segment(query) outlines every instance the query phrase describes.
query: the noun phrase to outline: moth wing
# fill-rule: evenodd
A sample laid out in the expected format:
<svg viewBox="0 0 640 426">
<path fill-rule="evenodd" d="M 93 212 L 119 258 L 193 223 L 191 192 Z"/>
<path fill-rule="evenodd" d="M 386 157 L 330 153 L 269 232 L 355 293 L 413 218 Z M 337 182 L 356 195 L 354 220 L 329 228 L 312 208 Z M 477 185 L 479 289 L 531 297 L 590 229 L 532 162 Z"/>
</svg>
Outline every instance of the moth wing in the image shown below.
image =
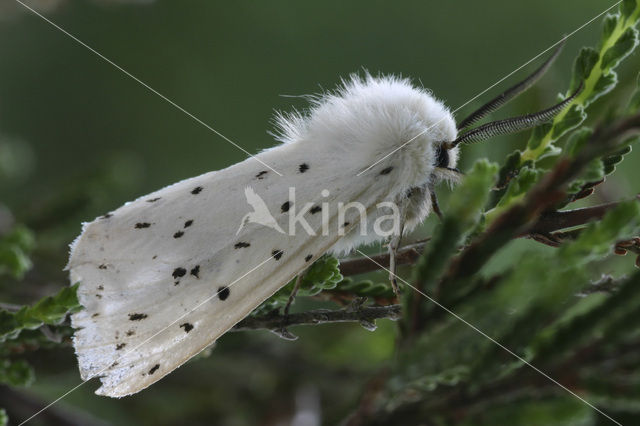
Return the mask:
<svg viewBox="0 0 640 426">
<path fill-rule="evenodd" d="M 323 164 L 322 151 L 314 156 L 315 162 L 309 162 L 309 152 L 293 143 L 258 154 L 264 162 L 283 172 L 284 176 L 277 176 L 252 158 L 223 170 L 185 180 L 134 201 L 84 226 L 82 235 L 73 243 L 68 267 L 72 283 L 80 282 L 78 297 L 85 309 L 72 316 L 72 324 L 76 331 L 73 341 L 83 380 L 100 377 L 103 385 L 95 392 L 115 398 L 138 392 L 161 378 L 213 343 L 219 337 L 329 249 L 342 237 L 338 231 L 340 217 L 335 207 L 339 194 L 347 201 L 360 201 L 368 208 L 388 195 L 388 187 L 381 185 L 369 188 L 370 181 L 362 180 L 362 185 L 342 185 L 352 174 L 351 170 L 340 173 L 329 173 L 313 164 Z M 317 235 L 311 235 L 299 227 L 294 236 L 282 233 L 272 225 L 241 221 L 243 217 L 255 213 L 244 196 L 247 185 L 264 201 L 277 225 L 287 230 L 295 206 L 318 206 L 327 200 L 331 205 L 326 212 L 329 232 L 322 234 L 324 212 L 309 208 L 303 215 Z M 289 187 L 300 187 L 290 212 L 281 206 L 290 199 Z M 358 223 L 357 211 L 347 216 L 352 228 Z M 298 165 L 305 161 L 312 165 L 304 170 Z M 333 194 L 328 198 L 321 195 L 323 188 Z"/>
</svg>

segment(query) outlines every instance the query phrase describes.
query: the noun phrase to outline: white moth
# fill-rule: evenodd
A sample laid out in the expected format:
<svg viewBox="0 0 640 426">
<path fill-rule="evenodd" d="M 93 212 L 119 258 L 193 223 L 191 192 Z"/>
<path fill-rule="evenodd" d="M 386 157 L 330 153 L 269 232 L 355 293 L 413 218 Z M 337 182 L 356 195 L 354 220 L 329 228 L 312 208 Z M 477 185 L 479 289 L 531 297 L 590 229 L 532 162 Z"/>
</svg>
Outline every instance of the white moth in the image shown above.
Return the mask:
<svg viewBox="0 0 640 426">
<path fill-rule="evenodd" d="M 325 252 L 349 252 L 353 247 L 384 239 L 372 229 L 377 219 L 389 211 L 374 208 L 384 202 L 401 207 L 404 231 L 410 231 L 432 211 L 434 184 L 457 177 L 458 143 L 505 131 L 504 127 L 467 131 L 458 140 L 455 119 L 446 107 L 425 90 L 413 86 L 408 80 L 392 77 L 352 77 L 336 91 L 313 99 L 309 113 L 278 116 L 281 144 L 227 168 L 185 180 L 138 199 L 83 226 L 83 232 L 72 245 L 68 267 L 72 283 L 81 282 L 77 293 L 84 309 L 71 317 L 76 332 L 73 341 L 83 380 L 100 377 L 103 384 L 95 393 L 118 398 L 140 391 L 197 355 Z M 360 229 L 360 212 L 355 208 L 339 214 L 338 204 L 357 203 L 365 207 L 368 218 L 366 229 Z M 529 116 L 529 127 L 545 119 L 541 116 Z M 265 208 L 271 213 L 266 221 L 260 218 Z M 299 226 L 303 218 L 312 231 Z"/>
</svg>

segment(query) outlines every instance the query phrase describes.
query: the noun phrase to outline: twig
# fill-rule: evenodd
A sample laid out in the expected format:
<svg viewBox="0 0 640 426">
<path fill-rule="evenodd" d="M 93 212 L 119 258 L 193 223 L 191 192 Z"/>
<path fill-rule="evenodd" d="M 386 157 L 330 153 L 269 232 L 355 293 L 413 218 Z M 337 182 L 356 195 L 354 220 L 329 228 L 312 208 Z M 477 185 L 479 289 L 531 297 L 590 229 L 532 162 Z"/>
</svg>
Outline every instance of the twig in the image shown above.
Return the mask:
<svg viewBox="0 0 640 426">
<path fill-rule="evenodd" d="M 605 293 L 609 294 L 614 293 L 625 280 L 624 279 L 616 280 L 612 277 L 608 275 L 604 275 L 599 281 L 592 283 L 577 294 L 579 296 L 586 296 L 590 294 L 599 293 Z"/>
<path fill-rule="evenodd" d="M 526 236 L 532 234 L 547 234 L 556 231 L 585 224 L 594 220 L 600 219 L 609 211 L 620 204 L 615 202 L 587 208 L 583 208 L 566 211 L 556 211 L 543 213 L 539 219 L 527 232 L 519 236 Z M 640 194 L 635 198 L 640 199 Z"/>
<path fill-rule="evenodd" d="M 18 311 L 23 307 L 20 305 L 18 305 L 6 303 L 1 303 L 0 301 L 0 309 L 10 312 L 14 313 Z"/>
<path fill-rule="evenodd" d="M 401 305 L 389 305 L 380 307 L 374 306 L 354 308 L 350 307 L 338 310 L 315 310 L 299 313 L 290 314 L 286 317 L 278 314 L 272 314 L 256 317 L 247 317 L 233 327 L 230 331 L 238 331 L 266 329 L 271 331 L 294 325 L 315 325 L 327 323 L 348 322 L 373 323 L 378 319 L 385 319 L 398 320 L 401 316 Z"/>
<path fill-rule="evenodd" d="M 607 212 L 618 206 L 619 202 L 613 202 L 592 207 L 563 211 L 544 212 L 535 223 L 525 232 L 520 233 L 516 238 L 530 238 L 547 245 L 557 247 L 561 244 L 560 238 L 550 238 L 557 235 L 550 233 L 568 228 L 584 225 L 595 220 L 601 219 Z M 389 266 L 389 254 L 381 254 L 372 257 L 373 261 L 365 257 L 343 260 L 340 265 L 340 270 L 343 276 L 351 276 L 374 271 Z M 418 261 L 429 239 L 426 239 L 400 248 L 396 259 L 397 265 L 413 265 Z M 640 194 L 635 197 L 640 199 Z"/>
</svg>

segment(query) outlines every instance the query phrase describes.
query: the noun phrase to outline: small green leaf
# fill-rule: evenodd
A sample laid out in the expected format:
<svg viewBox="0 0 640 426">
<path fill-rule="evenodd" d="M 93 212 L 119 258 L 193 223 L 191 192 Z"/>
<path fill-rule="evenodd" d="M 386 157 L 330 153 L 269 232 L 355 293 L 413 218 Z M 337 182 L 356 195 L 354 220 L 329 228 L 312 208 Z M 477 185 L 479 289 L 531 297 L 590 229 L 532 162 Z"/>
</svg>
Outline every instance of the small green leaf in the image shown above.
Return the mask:
<svg viewBox="0 0 640 426">
<path fill-rule="evenodd" d="M 571 156 L 575 156 L 584 146 L 591 137 L 593 133 L 592 129 L 584 127 L 573 132 L 566 145 L 565 150 L 566 153 Z"/>
<path fill-rule="evenodd" d="M 469 226 L 476 221 L 480 214 L 486 200 L 488 193 L 494 182 L 495 176 L 499 169 L 497 164 L 489 162 L 485 160 L 479 160 L 474 163 L 473 168 L 464 180 L 456 190 L 450 197 L 447 215 L 453 217 Z"/>
<path fill-rule="evenodd" d="M 6 311 L 0 310 L 0 342 L 7 340 L 16 338 L 22 330 L 32 330 L 41 327 L 43 324 L 56 325 L 63 321 L 68 313 L 78 311 L 81 307 L 77 298 L 77 290 L 79 283 L 70 287 L 66 287 L 61 290 L 56 295 L 43 298 L 31 307 L 27 306 L 22 307 L 18 312 L 12 313 Z"/>
<path fill-rule="evenodd" d="M 323 291 L 332 290 L 344 279 L 339 270 L 339 260 L 332 256 L 326 255 L 320 258 L 310 266 L 304 274 L 298 290 L 297 296 L 314 296 Z M 295 278 L 283 287 L 253 311 L 252 315 L 262 315 L 285 306 L 293 290 L 297 278 Z"/>
<path fill-rule="evenodd" d="M 35 245 L 35 240 L 32 232 L 26 228 L 20 225 L 15 227 L 7 234 L 0 238 L 0 275 L 4 274 L 8 274 L 18 279 L 22 278 L 25 273 L 32 267 L 32 263 L 28 255 Z"/>
<path fill-rule="evenodd" d="M 346 278 L 340 282 L 336 288 L 336 290 L 342 293 L 349 293 L 360 297 L 383 298 L 393 298 L 394 294 L 389 282 L 383 283 L 376 283 L 370 280 L 356 281 L 350 278 Z"/>
<path fill-rule="evenodd" d="M 20 360 L 13 362 L 7 359 L 0 360 L 0 383 L 5 383 L 14 386 L 28 386 L 32 384 L 35 378 L 34 372 L 31 366 L 26 361 Z"/>
<path fill-rule="evenodd" d="M 35 246 L 35 237 L 33 233 L 27 228 L 21 225 L 16 225 L 9 234 L 3 237 L 3 243 L 17 246 L 26 251 L 31 251 Z"/>
<path fill-rule="evenodd" d="M 615 14 L 609 14 L 604 17 L 603 23 L 603 30 L 601 40 L 604 42 L 610 38 L 619 22 L 619 15 Z"/>
<path fill-rule="evenodd" d="M 517 177 L 512 179 L 505 194 L 500 202 L 497 206 L 502 206 L 510 204 L 514 200 L 521 198 L 538 180 L 543 171 L 541 170 L 535 169 L 528 167 L 523 167 Z"/>
<path fill-rule="evenodd" d="M 581 50 L 574 63 L 572 80 L 570 87 L 570 93 L 576 90 L 581 82 L 586 81 L 599 59 L 599 53 L 594 48 L 588 47 L 583 47 Z"/>
<path fill-rule="evenodd" d="M 545 123 L 541 125 L 534 128 L 528 141 L 527 145 L 528 149 L 533 150 L 537 149 L 540 145 L 545 137 L 552 129 L 552 123 Z"/>
<path fill-rule="evenodd" d="M 606 174 L 604 165 L 601 159 L 595 159 L 589 163 L 581 175 L 583 180 L 586 182 L 596 182 L 601 180 Z"/>
<path fill-rule="evenodd" d="M 556 122 L 554 128 L 553 127 L 552 139 L 557 140 L 567 132 L 581 124 L 586 118 L 586 114 L 583 107 L 579 105 L 572 105 L 565 114 L 560 121 Z"/>
<path fill-rule="evenodd" d="M 27 271 L 32 267 L 32 263 L 28 256 L 24 252 L 23 250 L 16 246 L 11 246 L 7 247 L 0 247 L 0 275 L 5 274 L 9 274 L 18 279 L 22 278 Z"/>
<path fill-rule="evenodd" d="M 600 66 L 602 70 L 608 70 L 617 66 L 619 62 L 632 52 L 638 43 L 638 32 L 634 27 L 629 27 L 624 32 L 616 41 L 614 45 L 609 48 L 604 54 Z"/>
</svg>

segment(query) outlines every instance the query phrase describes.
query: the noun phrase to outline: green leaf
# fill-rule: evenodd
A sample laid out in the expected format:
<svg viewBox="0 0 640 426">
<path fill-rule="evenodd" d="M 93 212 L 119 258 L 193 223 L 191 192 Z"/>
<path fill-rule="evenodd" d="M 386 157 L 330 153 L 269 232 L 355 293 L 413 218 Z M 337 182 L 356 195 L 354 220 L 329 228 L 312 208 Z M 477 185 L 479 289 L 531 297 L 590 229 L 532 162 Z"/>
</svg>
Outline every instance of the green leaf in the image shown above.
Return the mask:
<svg viewBox="0 0 640 426">
<path fill-rule="evenodd" d="M 31 366 L 26 361 L 20 360 L 13 362 L 7 359 L 0 360 L 0 383 L 5 383 L 14 386 L 28 386 L 32 384 L 35 378 L 34 372 Z"/>
<path fill-rule="evenodd" d="M 335 289 L 338 284 L 343 281 L 343 277 L 340 273 L 339 266 L 339 260 L 332 256 L 326 255 L 320 258 L 310 266 L 304 274 L 298 291 L 297 296 L 314 296 L 323 291 Z M 279 290 L 252 312 L 252 315 L 262 315 L 285 306 L 293 290 L 297 278 L 295 278 Z"/>
<path fill-rule="evenodd" d="M 603 23 L 603 28 L 602 33 L 601 42 L 608 40 L 612 35 L 619 23 L 619 15 L 615 14 L 609 14 L 604 17 Z"/>
<path fill-rule="evenodd" d="M 81 307 L 77 298 L 77 290 L 79 283 L 70 287 L 66 287 L 59 291 L 56 295 L 43 298 L 31 307 L 26 306 L 21 308 L 18 312 L 12 313 L 0 309 L 0 342 L 10 339 L 14 339 L 24 330 L 40 328 L 43 324 L 56 325 L 62 322 L 65 318 L 67 314 L 78 311 Z"/>
<path fill-rule="evenodd" d="M 394 297 L 393 291 L 389 282 L 383 283 L 366 280 L 357 281 L 350 278 L 346 278 L 338 284 L 335 290 L 340 293 L 344 293 L 358 296 L 359 297 L 382 298 L 390 299 Z"/>
<path fill-rule="evenodd" d="M 478 224 L 482 216 L 482 210 L 487 201 L 489 192 L 493 185 L 498 168 L 497 164 L 488 162 L 485 158 L 476 161 L 471 171 L 467 174 L 462 182 L 451 195 L 448 206 L 445 210 L 445 215 L 441 224 L 436 230 L 434 236 L 427 246 L 423 255 L 414 269 L 414 280 L 422 290 L 429 292 L 436 283 L 436 278 L 442 273 L 450 258 L 457 250 L 459 245 L 472 231 Z M 407 292 L 403 302 L 406 306 L 417 307 L 417 309 L 428 311 L 433 309 L 433 305 L 414 304 L 413 299 L 423 297 L 414 292 Z M 409 313 L 407 317 L 411 318 L 413 314 Z"/>
<path fill-rule="evenodd" d="M 605 52 L 600 65 L 601 69 L 606 70 L 616 67 L 621 60 L 631 53 L 638 43 L 638 33 L 636 29 L 632 27 L 628 27 L 624 32 L 617 40 L 616 43 Z"/>
<path fill-rule="evenodd" d="M 587 80 L 599 59 L 599 53 L 594 48 L 588 47 L 583 47 L 574 62 L 572 79 L 570 87 L 570 92 L 576 91 L 580 83 Z"/>
<path fill-rule="evenodd" d="M 0 426 L 7 426 L 9 421 L 9 418 L 7 414 L 5 409 L 0 409 Z"/>
<path fill-rule="evenodd" d="M 577 153 L 581 151 L 581 150 L 591 137 L 593 134 L 593 130 L 586 127 L 580 129 L 573 132 L 567 143 L 565 148 L 565 152 L 570 156 L 575 157 Z"/>
<path fill-rule="evenodd" d="M 567 111 L 561 120 L 555 123 L 552 134 L 552 138 L 556 140 L 558 139 L 570 130 L 576 127 L 582 123 L 586 118 L 586 114 L 582 106 L 578 105 L 572 105 Z"/>
<path fill-rule="evenodd" d="M 33 249 L 35 245 L 35 241 L 33 233 L 25 227 L 18 225 L 13 228 L 9 233 L 0 238 L 0 275 L 4 274 L 8 274 L 18 279 L 22 278 L 25 273 L 32 267 L 32 263 L 28 255 Z"/>
<path fill-rule="evenodd" d="M 523 167 L 516 178 L 512 179 L 504 196 L 497 206 L 501 207 L 510 204 L 515 200 L 519 200 L 537 182 L 543 171 L 538 169 L 534 169 L 529 167 Z"/>
<path fill-rule="evenodd" d="M 471 171 L 468 175 L 452 194 L 449 200 L 447 215 L 452 217 L 464 223 L 463 227 L 472 225 L 478 220 L 483 206 L 486 201 L 488 193 L 492 186 L 495 180 L 495 176 L 499 169 L 497 164 L 488 162 L 484 158 L 476 161 Z"/>
<path fill-rule="evenodd" d="M 631 19 L 619 19 L 619 15 L 609 15 L 605 18 L 603 35 L 597 49 L 589 48 L 583 48 L 574 63 L 574 68 L 569 93 L 577 88 L 581 82 L 585 82 L 585 88 L 577 97 L 570 108 L 558 114 L 545 134 L 541 131 L 533 132 L 526 149 L 521 156 L 521 166 L 530 161 L 537 161 L 557 152 L 553 147 L 554 142 L 563 135 L 585 120 L 586 108 L 597 99 L 612 90 L 617 82 L 617 76 L 613 69 L 638 45 L 638 35 L 635 26 L 640 10 L 635 3 Z M 631 8 L 631 3 L 622 4 L 622 9 L 628 12 Z"/>
</svg>

